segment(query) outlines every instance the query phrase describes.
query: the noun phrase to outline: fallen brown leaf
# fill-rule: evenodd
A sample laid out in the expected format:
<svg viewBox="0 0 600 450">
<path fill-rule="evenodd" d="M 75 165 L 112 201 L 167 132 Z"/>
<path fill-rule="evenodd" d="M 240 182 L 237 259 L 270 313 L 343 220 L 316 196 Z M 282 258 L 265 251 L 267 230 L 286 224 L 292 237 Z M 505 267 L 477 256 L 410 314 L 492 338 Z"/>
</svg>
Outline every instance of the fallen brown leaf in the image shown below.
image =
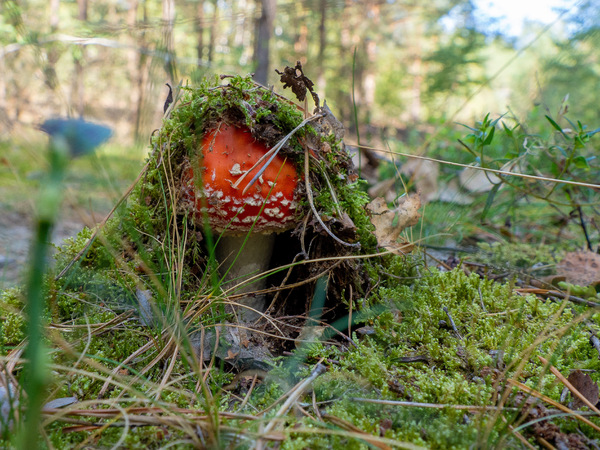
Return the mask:
<svg viewBox="0 0 600 450">
<path fill-rule="evenodd" d="M 590 251 L 581 251 L 577 252 L 571 252 L 566 254 L 564 259 L 557 265 L 557 277 L 564 277 L 566 282 L 577 285 L 584 286 L 592 286 L 600 284 L 600 255 Z"/>
<path fill-rule="evenodd" d="M 580 370 L 575 370 L 569 375 L 567 379 L 573 386 L 576 389 L 593 405 L 597 404 L 599 400 L 599 389 L 598 384 L 594 382 L 588 374 L 586 374 Z M 584 401 L 574 396 L 572 409 L 579 409 L 585 405 Z"/>
<path fill-rule="evenodd" d="M 397 254 L 404 254 L 412 250 L 413 245 L 401 239 L 400 233 L 405 229 L 416 224 L 421 216 L 418 210 L 421 206 L 421 202 L 418 194 L 412 194 L 401 198 L 397 207 L 393 210 L 389 209 L 384 199 L 379 197 L 370 202 L 366 207 L 371 216 L 371 222 L 375 228 L 374 232 L 379 246 Z"/>
</svg>

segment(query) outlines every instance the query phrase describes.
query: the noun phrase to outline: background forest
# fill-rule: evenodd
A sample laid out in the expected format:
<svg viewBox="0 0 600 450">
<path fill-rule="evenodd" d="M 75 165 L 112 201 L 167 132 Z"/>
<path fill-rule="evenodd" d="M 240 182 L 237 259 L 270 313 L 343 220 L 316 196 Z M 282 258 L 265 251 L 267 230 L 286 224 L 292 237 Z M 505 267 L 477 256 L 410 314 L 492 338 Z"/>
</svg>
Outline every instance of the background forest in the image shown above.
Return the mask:
<svg viewBox="0 0 600 450">
<path fill-rule="evenodd" d="M 19 124 L 30 128 L 51 116 L 82 116 L 105 123 L 117 131 L 119 144 L 130 145 L 134 140 L 146 142 L 151 131 L 158 127 L 167 90 L 163 84 L 194 83 L 203 77 L 218 74 L 255 74 L 256 81 L 273 85 L 278 79 L 274 70 L 301 61 L 318 92 L 350 131 L 360 122 L 361 139 L 398 139 L 408 142 L 426 133 L 442 133 L 441 124 L 470 123 L 489 112 L 496 116 L 508 112 L 522 120 L 547 108 L 554 114 L 567 94 L 570 115 L 590 125 L 598 122 L 600 112 L 591 93 L 598 90 L 599 79 L 597 1 L 584 1 L 570 4 L 557 22 L 545 27 L 534 22 L 526 24 L 521 36 L 506 36 L 469 1 L 439 0 L 433 2 L 325 0 L 285 1 L 266 0 L 128 1 L 2 1 L 0 21 L 0 124 L 4 137 Z"/>
</svg>

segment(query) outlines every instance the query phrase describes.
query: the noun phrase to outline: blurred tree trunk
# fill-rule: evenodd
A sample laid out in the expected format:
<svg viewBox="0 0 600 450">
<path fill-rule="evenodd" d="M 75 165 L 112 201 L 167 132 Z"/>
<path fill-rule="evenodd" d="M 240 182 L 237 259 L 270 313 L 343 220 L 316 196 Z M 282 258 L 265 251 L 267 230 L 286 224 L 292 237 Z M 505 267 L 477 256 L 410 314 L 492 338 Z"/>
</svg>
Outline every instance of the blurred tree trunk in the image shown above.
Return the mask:
<svg viewBox="0 0 600 450">
<path fill-rule="evenodd" d="M 49 7 L 50 8 L 49 15 L 49 23 L 52 34 L 57 31 L 59 26 L 59 14 L 60 0 L 49 0 Z"/>
<path fill-rule="evenodd" d="M 213 0 L 213 13 L 211 22 L 210 27 L 209 41 L 208 48 L 208 54 L 207 56 L 209 65 L 211 65 L 213 61 L 215 45 L 217 37 L 218 7 L 218 0 Z"/>
<path fill-rule="evenodd" d="M 422 104 L 421 100 L 422 92 L 423 73 L 422 72 L 423 52 L 421 44 L 421 40 L 424 32 L 423 28 L 423 24 L 419 17 L 417 18 L 414 27 L 413 39 L 410 40 L 409 56 L 411 61 L 410 66 L 409 73 L 413 80 L 411 89 L 410 120 L 414 123 L 421 121 L 422 109 Z"/>
<path fill-rule="evenodd" d="M 7 127 L 11 128 L 14 122 L 19 122 L 22 105 L 28 102 L 27 92 L 24 88 L 27 83 L 27 79 L 15 75 L 25 70 L 16 53 L 10 54 L 5 53 L 4 47 L 0 52 L 2 53 L 2 65 L 1 69 L 7 69 L 0 72 L 0 76 L 4 80 L 6 92 L 5 102 Z M 26 32 L 21 12 L 17 4 L 8 2 L 2 5 L 5 16 L 4 19 L 13 27 L 12 40 L 16 41 L 19 37 L 23 38 Z M 12 117 L 9 113 L 13 112 Z"/>
<path fill-rule="evenodd" d="M 248 2 L 244 0 L 243 1 L 235 2 L 237 6 L 238 10 L 234 13 L 237 18 L 234 23 L 233 32 L 233 46 L 240 47 L 249 47 L 245 44 L 247 41 L 246 37 L 247 31 L 247 26 L 248 20 L 247 18 L 252 16 L 253 12 L 252 8 L 250 8 Z M 241 49 L 242 55 L 244 52 L 244 48 Z"/>
<path fill-rule="evenodd" d="M 84 66 L 86 54 L 86 46 L 78 46 L 78 52 L 74 53 L 74 72 L 73 84 L 71 94 L 71 105 L 74 105 L 76 111 L 79 117 L 83 117 L 85 104 L 84 79 Z M 78 10 L 78 20 L 84 23 L 88 20 L 88 0 L 77 0 Z"/>
<path fill-rule="evenodd" d="M 252 62 L 252 60 L 254 53 L 254 49 L 252 45 L 248 45 L 249 42 L 253 42 L 255 27 L 254 13 L 255 9 L 255 2 L 250 0 L 240 1 L 240 9 L 242 10 L 239 15 L 239 21 L 235 31 L 236 31 L 235 46 L 240 49 L 240 58 L 239 60 L 241 65 L 246 65 Z"/>
<path fill-rule="evenodd" d="M 199 0 L 197 5 L 196 14 L 196 22 L 195 26 L 196 38 L 196 52 L 198 60 L 202 61 L 203 57 L 204 49 L 204 42 L 203 38 L 204 26 L 204 0 Z"/>
<path fill-rule="evenodd" d="M 79 14 L 78 19 L 82 21 L 87 21 L 88 19 L 88 0 L 77 0 Z"/>
<path fill-rule="evenodd" d="M 375 105 L 376 75 L 375 69 L 376 65 L 377 41 L 374 37 L 377 36 L 381 23 L 381 12 L 379 3 L 369 3 L 367 8 L 368 26 L 367 32 L 369 37 L 360 40 L 363 42 L 363 49 L 365 56 L 365 65 L 361 82 L 363 98 L 363 109 L 365 113 L 363 117 L 365 125 L 370 125 L 371 121 L 371 112 Z"/>
<path fill-rule="evenodd" d="M 307 24 L 308 18 L 303 12 L 303 7 L 300 2 L 296 2 L 296 8 L 292 20 L 294 32 L 294 48 L 295 60 L 299 60 L 305 66 L 307 62 L 308 42 L 308 28 Z M 290 55 L 290 63 L 294 62 Z"/>
<path fill-rule="evenodd" d="M 8 74 L 6 66 L 5 60 L 7 56 L 3 48 L 0 48 L 0 131 L 5 127 L 10 127 L 10 118 L 8 114 L 7 103 L 7 82 Z"/>
<path fill-rule="evenodd" d="M 254 56 L 255 72 L 255 80 L 260 84 L 267 85 L 268 80 L 270 51 L 269 47 L 272 34 L 276 10 L 276 0 L 261 0 L 261 15 L 257 22 L 257 29 L 255 37 L 255 52 Z"/>
<path fill-rule="evenodd" d="M 236 37 L 237 20 L 239 7 L 242 2 L 236 1 L 232 1 L 230 5 L 230 9 L 231 19 L 226 25 L 225 31 L 226 41 L 226 45 L 230 51 L 233 50 Z"/>
<path fill-rule="evenodd" d="M 46 53 L 47 60 L 43 67 L 45 84 L 53 91 L 58 87 L 58 83 L 55 66 L 60 56 L 60 54 L 56 45 L 50 45 Z M 49 5 L 49 22 L 51 35 L 57 32 L 59 28 L 59 22 L 60 18 L 59 14 L 60 4 L 60 0 L 50 0 Z"/>
<path fill-rule="evenodd" d="M 339 76 L 345 76 L 348 80 L 352 75 L 352 67 L 348 62 L 348 52 L 351 45 L 350 30 L 350 12 L 351 2 L 347 0 L 340 16 L 339 21 L 340 31 L 337 52 L 337 65 Z M 351 105 L 351 98 L 348 100 L 348 95 L 344 95 L 343 89 L 339 83 L 333 85 L 331 97 L 338 111 L 336 115 L 343 123 L 347 124 L 348 122 Z"/>
<path fill-rule="evenodd" d="M 317 88 L 321 95 L 321 98 L 325 98 L 326 85 L 325 78 L 325 51 L 327 42 L 326 37 L 326 12 L 327 0 L 320 0 L 320 12 L 319 35 L 319 47 L 317 61 Z"/>
<path fill-rule="evenodd" d="M 361 102 L 361 85 L 362 69 L 361 56 L 356 47 L 360 43 L 359 26 L 360 21 L 364 20 L 363 8 L 351 0 L 346 0 L 345 5 L 339 20 L 340 24 L 340 29 L 338 73 L 337 78 L 346 80 L 346 83 L 350 83 L 349 91 L 342 86 L 342 83 L 338 83 L 334 89 L 332 100 L 338 109 L 340 120 L 344 123 L 351 122 L 354 128 L 359 125 L 354 122 L 354 102 L 358 109 Z"/>
<path fill-rule="evenodd" d="M 143 22 L 142 26 L 138 27 L 137 15 L 139 6 L 139 0 L 130 0 L 127 18 L 127 23 L 132 47 L 128 53 L 127 64 L 130 81 L 129 98 L 132 111 L 131 118 L 133 129 L 133 135 L 136 142 L 141 142 L 143 139 L 143 133 L 141 128 L 145 86 L 147 79 L 146 77 L 147 55 L 138 50 L 146 47 L 145 34 L 146 27 L 144 25 L 147 21 L 146 9 L 144 6 Z"/>
<path fill-rule="evenodd" d="M 177 84 L 177 79 L 175 57 L 175 52 L 173 34 L 175 15 L 175 0 L 162 0 L 162 11 L 163 31 L 162 35 L 163 41 L 162 50 L 164 53 L 164 64 L 165 70 L 172 84 Z"/>
<path fill-rule="evenodd" d="M 149 134 L 150 129 L 155 128 L 163 114 L 163 107 L 168 91 L 164 83 L 168 82 L 173 86 L 178 85 L 178 80 L 176 60 L 176 51 L 174 45 L 175 0 L 162 0 L 162 13 L 161 18 L 162 22 L 160 38 L 155 40 L 155 51 L 153 56 L 144 61 L 142 69 L 144 73 L 142 85 L 143 93 L 140 102 L 140 114 L 138 130 L 139 135 L 143 136 Z M 144 13 L 144 28 L 148 27 L 147 11 L 149 7 L 148 2 L 142 2 Z M 148 48 L 151 43 L 147 43 L 143 48 Z"/>
</svg>

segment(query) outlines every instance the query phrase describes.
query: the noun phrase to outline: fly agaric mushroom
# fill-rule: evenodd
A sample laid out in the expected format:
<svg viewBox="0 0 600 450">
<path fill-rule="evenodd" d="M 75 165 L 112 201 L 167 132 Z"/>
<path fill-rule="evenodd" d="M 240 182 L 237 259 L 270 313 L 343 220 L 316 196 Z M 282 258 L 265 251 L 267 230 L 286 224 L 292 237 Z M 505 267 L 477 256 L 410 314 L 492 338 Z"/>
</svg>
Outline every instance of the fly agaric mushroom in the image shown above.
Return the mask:
<svg viewBox="0 0 600 450">
<path fill-rule="evenodd" d="M 222 271 L 227 271 L 225 287 L 231 287 L 265 271 L 268 267 L 276 233 L 293 228 L 296 224 L 295 218 L 298 178 L 295 164 L 278 154 L 270 162 L 264 171 L 253 184 L 245 183 L 234 184 L 261 160 L 269 150 L 263 143 L 255 139 L 248 128 L 222 124 L 204 135 L 201 147 L 201 154 L 193 165 L 184 170 L 182 183 L 184 200 L 190 201 L 197 221 L 207 220 L 212 231 L 220 235 L 215 253 Z M 239 302 L 257 311 L 265 312 L 265 296 L 248 296 Z M 265 280 L 261 279 L 248 284 L 236 292 L 247 293 L 265 288 Z M 243 319 L 254 320 L 258 315 L 243 307 L 239 312 Z"/>
</svg>

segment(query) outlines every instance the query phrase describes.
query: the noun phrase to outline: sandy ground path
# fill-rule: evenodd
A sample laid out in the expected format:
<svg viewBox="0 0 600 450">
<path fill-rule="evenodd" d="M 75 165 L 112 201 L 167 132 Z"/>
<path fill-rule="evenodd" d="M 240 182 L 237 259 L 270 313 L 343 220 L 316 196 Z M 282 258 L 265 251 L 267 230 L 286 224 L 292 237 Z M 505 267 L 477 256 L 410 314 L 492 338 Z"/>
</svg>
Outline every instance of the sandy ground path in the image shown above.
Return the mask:
<svg viewBox="0 0 600 450">
<path fill-rule="evenodd" d="M 33 224 L 32 218 L 25 213 L 12 211 L 7 211 L 0 208 L 0 290 L 20 284 L 23 280 L 24 270 L 28 262 Z M 85 226 L 80 221 L 70 218 L 63 218 L 55 227 L 52 240 L 54 244 L 60 245 L 65 238 L 74 236 Z"/>
</svg>

